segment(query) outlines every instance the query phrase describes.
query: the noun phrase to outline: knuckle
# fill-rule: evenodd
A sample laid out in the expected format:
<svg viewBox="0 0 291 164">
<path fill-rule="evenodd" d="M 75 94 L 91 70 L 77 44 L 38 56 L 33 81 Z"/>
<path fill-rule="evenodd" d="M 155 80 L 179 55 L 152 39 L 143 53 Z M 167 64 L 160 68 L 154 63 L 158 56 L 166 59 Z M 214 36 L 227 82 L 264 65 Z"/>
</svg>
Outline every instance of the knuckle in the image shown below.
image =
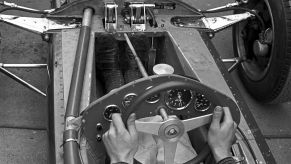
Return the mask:
<svg viewBox="0 0 291 164">
<path fill-rule="evenodd" d="M 234 121 L 232 120 L 228 120 L 227 119 L 226 124 L 230 126 L 234 126 Z"/>
<path fill-rule="evenodd" d="M 212 131 L 216 131 L 218 129 L 214 126 L 210 126 L 209 130 Z"/>
</svg>

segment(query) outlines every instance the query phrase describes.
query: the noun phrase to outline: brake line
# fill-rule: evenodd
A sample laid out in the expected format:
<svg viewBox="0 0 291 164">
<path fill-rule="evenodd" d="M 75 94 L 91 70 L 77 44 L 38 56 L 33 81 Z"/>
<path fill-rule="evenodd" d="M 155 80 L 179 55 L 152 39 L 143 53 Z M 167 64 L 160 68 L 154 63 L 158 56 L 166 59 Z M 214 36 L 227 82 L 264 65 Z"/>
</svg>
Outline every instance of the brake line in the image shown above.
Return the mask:
<svg viewBox="0 0 291 164">
<path fill-rule="evenodd" d="M 204 14 L 197 9 L 187 3 L 183 2 L 180 0 L 166 0 L 174 3 L 176 2 L 177 3 L 181 6 L 191 11 L 196 14 L 201 15 L 199 16 L 204 16 Z"/>
<path fill-rule="evenodd" d="M 33 10 L 26 9 L 15 7 L 9 7 L 7 8 L 2 9 L 1 8 L 0 13 L 11 10 L 15 10 L 27 12 L 31 13 L 42 14 L 48 14 L 48 12 L 47 11 Z"/>
</svg>

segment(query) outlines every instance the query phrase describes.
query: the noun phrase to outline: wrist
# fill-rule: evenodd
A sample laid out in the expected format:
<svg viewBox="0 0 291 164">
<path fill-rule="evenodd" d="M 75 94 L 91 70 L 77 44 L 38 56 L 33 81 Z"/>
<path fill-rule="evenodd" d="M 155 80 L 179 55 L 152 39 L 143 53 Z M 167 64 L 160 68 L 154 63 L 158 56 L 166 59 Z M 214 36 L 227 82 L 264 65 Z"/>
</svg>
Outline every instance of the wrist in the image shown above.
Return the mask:
<svg viewBox="0 0 291 164">
<path fill-rule="evenodd" d="M 126 156 L 119 156 L 115 158 L 110 158 L 111 164 L 124 164 L 122 163 L 129 164 L 133 164 L 133 156 L 129 155 L 124 155 Z"/>
<path fill-rule="evenodd" d="M 232 155 L 230 151 L 231 150 L 220 148 L 215 148 L 217 149 L 213 149 L 212 151 L 215 161 L 218 162 L 222 160 L 223 159 L 228 158 L 226 157 L 231 157 Z"/>
</svg>

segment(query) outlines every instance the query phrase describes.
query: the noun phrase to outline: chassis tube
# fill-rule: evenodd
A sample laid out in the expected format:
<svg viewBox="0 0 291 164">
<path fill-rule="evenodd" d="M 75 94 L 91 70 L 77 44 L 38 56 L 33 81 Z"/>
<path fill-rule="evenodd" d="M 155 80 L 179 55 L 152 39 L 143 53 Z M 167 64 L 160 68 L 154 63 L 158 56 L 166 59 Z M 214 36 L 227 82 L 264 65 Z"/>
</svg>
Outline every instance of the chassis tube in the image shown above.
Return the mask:
<svg viewBox="0 0 291 164">
<path fill-rule="evenodd" d="M 79 38 L 76 53 L 71 81 L 71 82 L 66 110 L 65 121 L 66 121 L 65 130 L 63 134 L 63 138 L 64 162 L 66 164 L 81 164 L 79 152 L 78 137 L 78 131 L 66 124 L 68 120 L 79 116 L 79 112 L 81 96 L 82 92 L 84 76 L 86 65 L 87 56 L 89 44 L 91 29 L 91 21 L 93 13 L 93 8 L 85 8 L 83 15 L 82 26 L 80 30 Z"/>
<path fill-rule="evenodd" d="M 69 116 L 78 117 L 79 115 L 79 109 L 83 83 L 87 57 L 88 50 L 90 37 L 91 27 L 90 28 L 93 11 L 90 7 L 84 10 L 84 12 L 82 26 L 80 30 L 79 38 L 76 53 L 74 64 L 69 93 L 68 100 L 66 108 L 66 117 L 71 117 Z"/>
</svg>

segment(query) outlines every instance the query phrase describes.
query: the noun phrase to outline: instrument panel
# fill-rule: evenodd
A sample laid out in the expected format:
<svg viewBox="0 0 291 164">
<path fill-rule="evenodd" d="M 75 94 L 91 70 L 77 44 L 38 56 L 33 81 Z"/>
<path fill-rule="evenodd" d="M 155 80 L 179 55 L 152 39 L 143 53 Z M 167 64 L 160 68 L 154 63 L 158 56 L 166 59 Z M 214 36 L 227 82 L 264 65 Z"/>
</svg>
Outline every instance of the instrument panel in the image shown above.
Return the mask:
<svg viewBox="0 0 291 164">
<path fill-rule="evenodd" d="M 203 113 L 209 110 L 212 104 L 210 100 L 204 95 L 196 91 L 182 88 L 175 88 L 159 93 L 147 98 L 144 103 L 145 105 L 149 105 L 149 107 L 154 105 L 159 106 L 163 106 L 167 108 L 170 112 L 173 111 L 181 111 L 186 110 L 189 112 L 199 112 Z M 108 105 L 104 110 L 103 114 L 105 119 L 109 121 L 111 121 L 111 117 L 113 113 L 119 113 L 123 114 L 121 108 L 115 105 Z M 135 93 L 129 93 L 125 95 L 122 101 L 122 105 L 125 109 L 129 107 L 135 100 L 138 95 Z"/>
</svg>

